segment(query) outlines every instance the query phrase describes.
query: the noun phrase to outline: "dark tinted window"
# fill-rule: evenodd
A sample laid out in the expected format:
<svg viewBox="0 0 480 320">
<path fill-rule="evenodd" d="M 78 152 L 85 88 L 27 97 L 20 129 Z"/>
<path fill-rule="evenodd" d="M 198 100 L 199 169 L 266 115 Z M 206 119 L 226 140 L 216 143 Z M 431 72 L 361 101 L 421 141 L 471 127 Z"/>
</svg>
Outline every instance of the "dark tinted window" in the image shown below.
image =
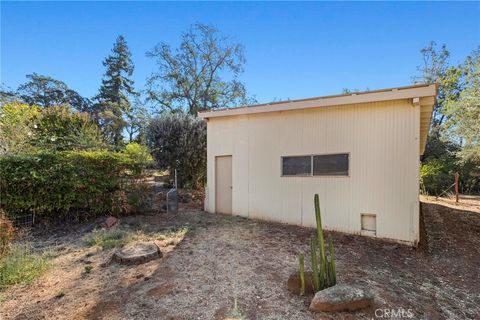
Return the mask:
<svg viewBox="0 0 480 320">
<path fill-rule="evenodd" d="M 349 175 L 349 154 L 333 154 L 331 155 L 317 155 L 313 156 L 313 175 Z"/>
<path fill-rule="evenodd" d="M 311 175 L 311 156 L 295 156 L 291 157 L 282 157 L 282 175 L 289 176 L 296 176 L 300 175 L 302 176 L 307 175 Z"/>
</svg>

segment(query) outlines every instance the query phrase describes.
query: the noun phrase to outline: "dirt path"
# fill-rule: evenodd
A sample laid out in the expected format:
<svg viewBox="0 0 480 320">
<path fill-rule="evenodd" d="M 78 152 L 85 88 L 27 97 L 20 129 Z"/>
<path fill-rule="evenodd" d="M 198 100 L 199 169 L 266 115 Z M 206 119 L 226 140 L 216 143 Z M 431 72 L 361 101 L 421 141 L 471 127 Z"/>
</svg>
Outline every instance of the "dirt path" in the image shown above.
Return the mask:
<svg viewBox="0 0 480 320">
<path fill-rule="evenodd" d="M 338 281 L 371 287 L 377 295 L 376 304 L 373 308 L 353 314 L 343 313 L 314 315 L 307 310 L 311 297 L 301 298 L 286 291 L 286 278 L 297 266 L 296 256 L 300 249 L 306 251 L 311 229 L 256 221 L 235 217 L 211 214 L 195 209 L 184 209 L 176 216 L 161 214 L 124 218 L 120 227 L 144 238 L 155 239 L 165 254 L 163 258 L 143 265 L 130 267 L 114 265 L 103 268 L 99 266 L 111 252 L 86 247 L 81 240 L 85 235 L 80 226 L 64 235 L 48 239 L 38 237 L 37 244 L 49 245 L 57 256 L 53 261 L 55 267 L 30 286 L 12 288 L 6 291 L 0 310 L 0 319 L 225 319 L 231 317 L 250 319 L 306 319 L 319 318 L 350 319 L 375 318 L 375 308 L 412 309 L 417 319 L 477 319 L 480 314 L 479 280 L 480 250 L 480 213 L 456 210 L 436 204 L 424 203 L 422 209 L 431 234 L 427 250 L 423 251 L 361 237 L 332 233 L 336 249 Z M 173 240 L 167 235 L 180 228 L 187 231 Z M 84 268 L 86 264 L 93 265 L 92 273 L 86 274 Z M 61 289 L 66 295 L 58 300 L 54 295 Z"/>
</svg>

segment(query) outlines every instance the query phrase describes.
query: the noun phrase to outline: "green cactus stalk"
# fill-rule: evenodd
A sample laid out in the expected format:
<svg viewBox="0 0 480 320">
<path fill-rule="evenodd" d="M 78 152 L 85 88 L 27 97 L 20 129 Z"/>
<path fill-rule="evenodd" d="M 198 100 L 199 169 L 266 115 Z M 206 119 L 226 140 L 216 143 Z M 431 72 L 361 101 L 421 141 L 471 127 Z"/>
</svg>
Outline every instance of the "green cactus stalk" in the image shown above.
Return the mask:
<svg viewBox="0 0 480 320">
<path fill-rule="evenodd" d="M 300 285 L 300 295 L 302 295 L 302 297 L 305 293 L 305 284 L 304 265 L 304 257 L 303 253 L 300 253 L 299 256 L 299 267 Z"/>
<path fill-rule="evenodd" d="M 330 268 L 329 259 L 327 256 L 326 261 L 326 265 L 325 282 L 325 288 L 330 286 L 330 282 L 331 278 L 330 273 Z"/>
<path fill-rule="evenodd" d="M 311 260 L 312 276 L 312 280 L 315 293 L 316 292 L 320 290 L 320 281 L 318 269 L 318 262 L 316 253 L 317 245 L 315 236 L 312 236 L 310 239 Z"/>
<path fill-rule="evenodd" d="M 335 285 L 336 283 L 336 269 L 334 252 L 333 241 L 331 236 L 329 236 L 329 250 L 330 256 L 331 262 L 330 260 L 332 279 L 332 285 Z"/>
<path fill-rule="evenodd" d="M 324 240 L 322 224 L 321 217 L 320 207 L 319 202 L 319 198 L 318 194 L 315 194 L 314 198 L 315 210 L 316 220 L 317 232 L 318 242 L 320 250 L 320 261 L 325 261 L 325 255 Z"/>
<path fill-rule="evenodd" d="M 319 198 L 318 194 L 315 194 L 314 199 L 315 211 L 317 231 L 317 235 L 319 250 L 320 257 L 319 258 L 319 265 L 320 272 L 319 276 L 320 280 L 320 285 L 319 290 L 324 288 L 326 284 L 326 267 L 327 267 L 326 263 L 325 248 L 323 230 L 321 218 L 321 214 L 319 202 Z"/>
<path fill-rule="evenodd" d="M 320 257 L 320 263 L 319 267 L 320 271 L 319 273 L 320 285 L 319 290 L 325 288 L 326 270 L 326 265 L 322 259 Z"/>
</svg>

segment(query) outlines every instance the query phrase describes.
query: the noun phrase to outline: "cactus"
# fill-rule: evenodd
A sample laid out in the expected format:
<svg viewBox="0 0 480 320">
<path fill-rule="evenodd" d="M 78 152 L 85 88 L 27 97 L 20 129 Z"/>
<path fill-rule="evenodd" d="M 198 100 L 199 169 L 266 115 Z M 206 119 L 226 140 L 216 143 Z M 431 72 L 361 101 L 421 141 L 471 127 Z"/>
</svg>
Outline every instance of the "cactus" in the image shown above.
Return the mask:
<svg viewBox="0 0 480 320">
<path fill-rule="evenodd" d="M 318 242 L 320 249 L 320 260 L 323 261 L 325 260 L 325 254 L 324 241 L 323 232 L 319 202 L 319 198 L 318 194 L 315 194 L 314 198 L 315 210 L 316 220 L 317 232 Z"/>
<path fill-rule="evenodd" d="M 304 257 L 303 253 L 300 253 L 299 256 L 299 267 L 300 285 L 300 295 L 302 295 L 302 297 L 305 293 L 305 284 L 304 265 Z"/>
<path fill-rule="evenodd" d="M 334 254 L 333 241 L 331 236 L 329 236 L 329 247 L 330 263 L 332 279 L 332 285 L 335 285 L 336 283 L 336 273 L 335 258 Z"/>
<path fill-rule="evenodd" d="M 314 290 L 316 292 L 319 290 L 320 286 L 320 279 L 318 269 L 318 262 L 316 252 L 317 248 L 317 244 L 316 239 L 313 235 L 310 240 L 311 259 L 312 279 Z"/>
<path fill-rule="evenodd" d="M 316 292 L 336 284 L 336 272 L 333 242 L 331 235 L 328 240 L 328 256 L 325 251 L 325 242 L 323 232 L 318 194 L 315 194 L 314 199 L 316 222 L 317 229 L 316 236 L 312 236 L 310 240 L 310 250 L 312 274 L 312 280 L 315 293 Z M 302 253 L 299 255 L 300 261 L 300 275 L 304 290 L 304 278 L 302 281 L 302 276 L 304 273 L 304 257 Z M 317 258 L 317 247 L 319 255 Z"/>
</svg>

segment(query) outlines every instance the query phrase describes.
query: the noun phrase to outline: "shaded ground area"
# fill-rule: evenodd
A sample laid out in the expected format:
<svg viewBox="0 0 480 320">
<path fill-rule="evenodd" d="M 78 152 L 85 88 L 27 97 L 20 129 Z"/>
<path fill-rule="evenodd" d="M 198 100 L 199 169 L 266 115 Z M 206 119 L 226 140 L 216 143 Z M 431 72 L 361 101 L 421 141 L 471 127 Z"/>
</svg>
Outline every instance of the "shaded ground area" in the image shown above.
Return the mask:
<svg viewBox="0 0 480 320">
<path fill-rule="evenodd" d="M 296 269 L 298 251 L 308 251 L 308 239 L 314 230 L 207 213 L 198 209 L 185 207 L 175 216 L 162 213 L 123 218 L 119 228 L 130 232 L 133 238 L 156 241 L 164 254 L 163 258 L 138 266 L 120 266 L 115 264 L 105 267 L 100 266 L 112 251 L 86 246 L 82 240 L 90 232 L 86 225 L 57 232 L 55 236 L 35 235 L 36 247 L 49 247 L 54 256 L 52 269 L 35 283 L 25 287 L 13 287 L 3 293 L 0 311 L 0 319 L 220 319 L 233 318 L 256 319 L 350 319 L 375 318 L 375 308 L 412 309 L 416 318 L 441 319 L 478 319 L 480 312 L 480 213 L 449 208 L 439 203 L 422 203 L 428 240 L 423 249 L 414 249 L 363 237 L 332 233 L 336 250 L 338 281 L 343 283 L 358 284 L 372 288 L 378 297 L 373 308 L 358 313 L 312 314 L 307 310 L 311 297 L 297 297 L 286 290 L 287 276 Z M 54 297 L 60 289 L 66 294 L 61 298 Z M 91 273 L 85 273 L 85 264 L 93 267 Z"/>
</svg>

